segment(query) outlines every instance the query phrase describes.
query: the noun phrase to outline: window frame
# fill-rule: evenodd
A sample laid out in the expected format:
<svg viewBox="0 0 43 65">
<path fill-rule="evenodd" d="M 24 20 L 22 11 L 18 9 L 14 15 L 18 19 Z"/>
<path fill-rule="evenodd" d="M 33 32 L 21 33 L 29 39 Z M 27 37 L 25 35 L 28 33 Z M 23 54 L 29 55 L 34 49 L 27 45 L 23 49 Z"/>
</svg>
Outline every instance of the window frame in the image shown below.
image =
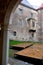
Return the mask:
<svg viewBox="0 0 43 65">
<path fill-rule="evenodd" d="M 22 26 L 23 20 L 21 19 L 18 20 L 18 24 L 21 28 Z M 20 20 L 21 20 L 21 21 L 20 22 Z"/>
<path fill-rule="evenodd" d="M 19 15 L 22 15 L 23 11 L 22 7 L 21 9 L 20 7 L 18 11 Z"/>
<path fill-rule="evenodd" d="M 35 23 L 36 22 L 32 21 L 32 27 L 35 27 Z"/>
<path fill-rule="evenodd" d="M 31 11 L 31 19 L 33 17 L 33 13 Z"/>
</svg>

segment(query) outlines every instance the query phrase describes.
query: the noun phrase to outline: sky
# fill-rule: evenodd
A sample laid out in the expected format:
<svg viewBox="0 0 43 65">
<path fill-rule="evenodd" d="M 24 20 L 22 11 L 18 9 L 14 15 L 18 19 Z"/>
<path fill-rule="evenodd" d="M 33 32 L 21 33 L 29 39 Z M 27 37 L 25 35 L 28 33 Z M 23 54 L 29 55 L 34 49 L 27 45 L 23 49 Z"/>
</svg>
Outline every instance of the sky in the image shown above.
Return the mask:
<svg viewBox="0 0 43 65">
<path fill-rule="evenodd" d="M 26 0 L 29 1 L 30 4 L 38 7 L 43 3 L 43 0 Z"/>
</svg>

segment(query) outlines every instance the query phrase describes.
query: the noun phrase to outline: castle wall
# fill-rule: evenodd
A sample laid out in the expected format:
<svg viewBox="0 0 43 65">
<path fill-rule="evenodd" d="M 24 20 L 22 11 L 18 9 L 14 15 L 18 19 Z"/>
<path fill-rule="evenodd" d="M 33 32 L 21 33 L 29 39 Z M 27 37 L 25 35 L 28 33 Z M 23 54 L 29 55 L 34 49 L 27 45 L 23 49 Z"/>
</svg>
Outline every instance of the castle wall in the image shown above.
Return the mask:
<svg viewBox="0 0 43 65">
<path fill-rule="evenodd" d="M 10 25 L 9 28 L 10 32 L 9 30 L 10 38 L 11 39 L 16 40 L 29 41 L 38 41 L 37 33 L 38 29 L 37 22 L 38 22 L 37 17 L 38 13 L 34 10 L 30 8 L 28 8 L 22 5 L 19 5 L 15 11 L 15 12 L 16 13 L 12 12 L 13 14 L 10 19 L 12 19 L 11 22 L 13 22 L 8 24 Z M 31 18 L 31 13 L 33 13 L 33 17 L 35 20 L 35 26 L 36 32 L 34 33 L 34 37 L 32 37 L 32 33 L 29 32 L 30 26 L 29 28 L 29 24 L 30 20 L 28 23 L 27 19 Z M 19 13 L 19 9 L 22 9 L 22 14 Z M 16 31 L 16 36 L 14 36 L 13 32 Z M 20 25 L 19 20 L 22 20 L 22 23 Z"/>
</svg>

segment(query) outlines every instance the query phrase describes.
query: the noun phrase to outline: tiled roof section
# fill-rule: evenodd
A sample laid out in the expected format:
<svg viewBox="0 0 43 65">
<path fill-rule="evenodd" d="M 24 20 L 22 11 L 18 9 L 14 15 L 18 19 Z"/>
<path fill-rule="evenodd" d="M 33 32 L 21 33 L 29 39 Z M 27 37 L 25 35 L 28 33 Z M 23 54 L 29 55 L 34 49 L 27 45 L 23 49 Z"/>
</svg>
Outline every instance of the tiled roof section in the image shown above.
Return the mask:
<svg viewBox="0 0 43 65">
<path fill-rule="evenodd" d="M 33 8 L 31 4 L 26 0 L 23 0 L 21 3 L 31 8 Z"/>
<path fill-rule="evenodd" d="M 43 2 L 41 5 L 37 10 L 39 10 L 43 9 Z"/>
</svg>

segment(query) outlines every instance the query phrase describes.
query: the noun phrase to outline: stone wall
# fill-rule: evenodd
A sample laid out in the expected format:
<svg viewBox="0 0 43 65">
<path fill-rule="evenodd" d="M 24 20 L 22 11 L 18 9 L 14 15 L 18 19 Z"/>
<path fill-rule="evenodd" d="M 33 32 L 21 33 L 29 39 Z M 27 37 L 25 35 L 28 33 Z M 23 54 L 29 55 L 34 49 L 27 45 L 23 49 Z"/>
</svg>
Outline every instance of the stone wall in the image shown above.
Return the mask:
<svg viewBox="0 0 43 65">
<path fill-rule="evenodd" d="M 38 10 L 38 23 L 39 27 L 38 32 L 38 40 L 42 42 L 43 42 L 43 8 L 42 10 Z"/>
<path fill-rule="evenodd" d="M 13 15 L 11 15 L 10 21 L 9 26 L 10 24 L 9 29 L 10 30 L 9 33 L 11 37 L 11 39 L 15 39 L 13 40 L 17 39 L 16 40 L 29 41 L 33 41 L 31 40 L 36 41 L 37 41 L 37 21 L 38 23 L 37 19 L 37 15 L 38 15 L 37 11 L 34 10 L 30 8 L 28 8 L 22 5 L 19 5 L 15 11 L 16 12 L 13 12 L 12 11 Z M 26 20 L 30 18 L 31 18 L 31 13 L 33 13 L 33 18 L 35 19 L 34 23 L 35 21 L 35 26 L 36 32 L 34 33 L 34 37 L 32 39 L 32 33 L 29 32 L 30 27 L 29 26 L 29 22 L 31 22 Z M 20 20 L 21 18 L 22 22 L 21 27 L 18 22 L 19 22 L 19 18 Z M 13 33 L 14 31 L 18 32 L 16 34 L 16 36 L 13 35 Z M 22 14 L 19 13 L 19 9 L 22 9 Z"/>
</svg>

